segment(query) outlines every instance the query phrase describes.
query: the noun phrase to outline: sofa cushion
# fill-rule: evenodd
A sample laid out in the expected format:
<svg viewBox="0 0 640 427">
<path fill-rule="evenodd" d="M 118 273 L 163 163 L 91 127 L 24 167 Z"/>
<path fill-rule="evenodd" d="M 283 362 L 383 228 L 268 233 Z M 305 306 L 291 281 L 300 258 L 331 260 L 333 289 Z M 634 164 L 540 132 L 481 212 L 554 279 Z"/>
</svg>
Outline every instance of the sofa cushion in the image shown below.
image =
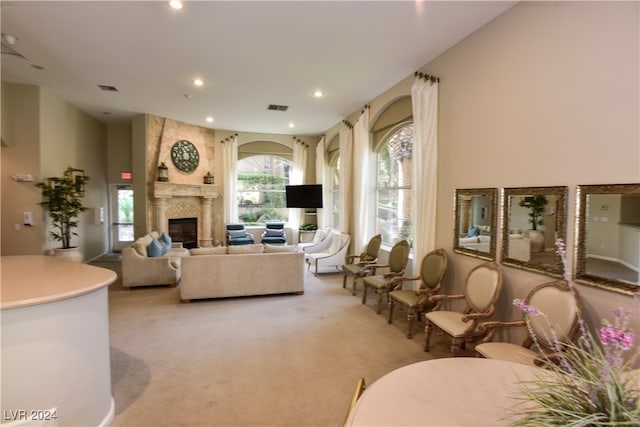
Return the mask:
<svg viewBox="0 0 640 427">
<path fill-rule="evenodd" d="M 258 253 L 263 253 L 263 244 L 248 244 L 250 245 L 245 245 L 227 246 L 227 254 L 237 254 Z"/>
<path fill-rule="evenodd" d="M 227 252 L 227 247 L 223 246 L 219 246 L 217 247 L 195 248 L 191 249 L 190 252 L 191 255 L 213 255 L 226 254 Z"/>
<path fill-rule="evenodd" d="M 267 253 L 288 252 L 295 252 L 299 250 L 298 246 L 296 245 L 275 245 L 265 244 L 264 247 L 264 252 Z"/>
<path fill-rule="evenodd" d="M 283 237 L 285 233 L 285 230 L 283 229 L 265 229 L 265 236 L 270 237 Z"/>
<path fill-rule="evenodd" d="M 148 256 L 147 249 L 147 245 L 145 245 L 143 241 L 139 240 L 136 240 L 131 246 L 140 256 L 146 257 Z"/>
<path fill-rule="evenodd" d="M 153 239 L 147 248 L 147 253 L 149 257 L 159 257 L 163 255 L 163 247 L 161 243 L 157 240 Z"/>
<path fill-rule="evenodd" d="M 230 238 L 234 238 L 245 237 L 247 234 L 247 232 L 243 230 L 229 230 L 227 231 Z"/>
</svg>

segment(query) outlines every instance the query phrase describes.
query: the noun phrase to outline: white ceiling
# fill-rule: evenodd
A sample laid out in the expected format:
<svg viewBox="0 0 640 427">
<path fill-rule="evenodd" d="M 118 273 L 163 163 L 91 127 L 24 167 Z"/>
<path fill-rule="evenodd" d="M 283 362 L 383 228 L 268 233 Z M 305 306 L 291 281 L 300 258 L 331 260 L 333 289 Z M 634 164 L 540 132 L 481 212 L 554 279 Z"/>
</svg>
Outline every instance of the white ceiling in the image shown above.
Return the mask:
<svg viewBox="0 0 640 427">
<path fill-rule="evenodd" d="M 0 6 L 2 31 L 18 37 L 12 48 L 24 56 L 2 55 L 2 81 L 40 85 L 106 124 L 121 121 L 141 113 L 150 113 L 206 127 L 238 131 L 308 135 L 322 133 L 512 6 L 516 2 L 496 1 L 228 1 L 186 1 L 182 11 L 171 10 L 166 1 L 2 1 Z M 267 111 L 268 104 L 282 104 L 290 106 L 287 112 Z M 97 85 L 114 85 L 119 92 L 103 92 Z M 311 94 L 318 87 L 327 93 L 324 98 L 316 99 Z M 205 80 L 202 87 L 194 87 L 192 82 L 197 76 Z M 207 115 L 214 116 L 214 123 L 204 122 Z M 293 129 L 288 128 L 289 121 L 296 123 Z M 31 65 L 45 67 L 40 71 Z"/>
</svg>

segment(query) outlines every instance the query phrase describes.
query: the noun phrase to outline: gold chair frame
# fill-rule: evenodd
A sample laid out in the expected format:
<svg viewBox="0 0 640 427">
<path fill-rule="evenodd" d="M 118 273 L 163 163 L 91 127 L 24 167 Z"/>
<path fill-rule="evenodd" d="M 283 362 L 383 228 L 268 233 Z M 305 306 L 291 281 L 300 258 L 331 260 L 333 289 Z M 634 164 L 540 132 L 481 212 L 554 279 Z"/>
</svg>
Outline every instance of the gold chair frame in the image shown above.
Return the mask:
<svg viewBox="0 0 640 427">
<path fill-rule="evenodd" d="M 531 305 L 542 312 L 541 304 L 535 304 L 534 298 L 549 288 L 552 288 L 564 293 L 575 302 L 575 308 L 573 312 L 562 309 L 563 315 L 574 317 L 570 322 L 563 322 L 569 326 L 564 330 L 557 330 L 558 322 L 553 322 L 552 318 L 545 313 L 544 318 L 534 317 L 529 319 L 536 335 L 535 341 L 529 331 L 527 336 L 521 345 L 506 343 L 492 342 L 497 331 L 502 328 L 527 327 L 527 319 L 529 315 L 525 313 L 522 320 L 506 321 L 496 321 L 482 322 L 481 327 L 487 332 L 480 344 L 475 348 L 476 354 L 481 357 L 487 357 L 483 348 L 490 349 L 493 344 L 499 345 L 515 352 L 521 347 L 531 351 L 534 341 L 537 345 L 539 355 L 533 358 L 532 363 L 537 366 L 545 365 L 545 361 L 556 362 L 564 349 L 567 342 L 570 342 L 579 330 L 579 314 L 582 309 L 582 301 L 577 291 L 571 289 L 565 280 L 556 280 L 538 285 L 531 290 L 524 301 L 526 305 Z M 549 326 L 554 328 L 553 334 L 546 331 Z M 528 363 L 523 359 L 520 363 Z M 539 318 L 541 323 L 535 323 Z"/>
<path fill-rule="evenodd" d="M 428 310 L 438 309 L 442 302 L 431 303 L 429 300 L 430 297 L 440 292 L 444 275 L 446 271 L 448 262 L 447 257 L 447 252 L 443 249 L 436 249 L 425 255 L 422 261 L 420 275 L 413 277 L 400 277 L 393 279 L 397 284 L 394 288 L 388 295 L 388 324 L 392 323 L 394 307 L 396 306 L 407 313 L 407 320 L 408 324 L 406 334 L 406 338 L 412 338 L 414 320 L 420 319 L 421 314 Z M 403 289 L 403 282 L 415 281 L 421 280 L 418 290 L 407 290 Z M 432 260 L 439 263 L 437 275 L 433 276 L 430 271 L 424 271 L 430 267 L 428 263 Z"/>
<path fill-rule="evenodd" d="M 393 279 L 404 275 L 409 256 L 410 250 L 409 243 L 405 240 L 401 240 L 393 246 L 389 254 L 389 264 L 373 264 L 369 266 L 369 274 L 363 278 L 363 289 L 362 304 L 366 304 L 368 288 L 373 288 L 377 297 L 377 302 L 376 313 L 380 315 L 382 308 L 382 296 L 388 294 L 394 284 Z M 385 274 L 377 274 L 379 269 L 389 269 L 389 272 Z"/>
<path fill-rule="evenodd" d="M 364 251 L 358 255 L 348 255 L 343 269 L 344 274 L 343 281 L 343 288 L 346 288 L 347 278 L 349 274 L 353 274 L 352 295 L 356 295 L 356 290 L 357 280 L 369 274 L 369 266 L 376 263 L 378 259 L 379 250 L 381 245 L 382 238 L 381 233 L 372 237 L 369 241 Z"/>
<path fill-rule="evenodd" d="M 451 311 L 431 311 L 425 315 L 425 338 L 424 351 L 429 351 L 430 339 L 432 331 L 435 327 L 441 332 L 451 337 L 451 353 L 455 356 L 468 343 L 474 342 L 483 337 L 485 333 L 480 327 L 481 322 L 490 318 L 495 313 L 495 305 L 502 289 L 502 270 L 496 262 L 487 262 L 477 266 L 470 271 L 466 279 L 464 293 L 452 295 L 435 295 L 429 298 L 430 303 L 439 303 L 452 300 L 465 299 L 465 307 L 462 313 Z M 478 301 L 475 294 L 476 288 L 483 288 L 488 285 L 480 280 L 476 283 L 471 281 L 481 270 L 488 270 L 494 273 L 496 283 L 493 283 L 491 295 L 486 295 Z M 442 326 L 434 325 L 433 318 L 443 318 L 445 315 L 449 321 L 456 322 L 461 329 L 455 336 L 444 330 Z"/>
</svg>

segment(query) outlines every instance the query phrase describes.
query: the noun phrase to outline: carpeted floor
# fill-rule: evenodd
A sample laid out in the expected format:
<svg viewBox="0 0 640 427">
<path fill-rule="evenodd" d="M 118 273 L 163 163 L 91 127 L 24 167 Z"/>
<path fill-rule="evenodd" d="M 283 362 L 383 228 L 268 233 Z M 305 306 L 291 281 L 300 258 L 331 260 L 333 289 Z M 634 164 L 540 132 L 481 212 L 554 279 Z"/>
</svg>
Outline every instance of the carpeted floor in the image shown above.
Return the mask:
<svg viewBox="0 0 640 427">
<path fill-rule="evenodd" d="M 109 294 L 112 379 L 112 393 L 117 407 L 113 427 L 128 426 L 337 426 L 342 424 L 357 378 L 364 377 L 368 385 L 390 371 L 411 363 L 447 356 L 449 342 L 443 337 L 435 337 L 430 354 L 422 350 L 424 335 L 422 322 L 416 324 L 414 339 L 405 339 L 406 321 L 399 310 L 392 326 L 386 323 L 386 310 L 382 316 L 375 314 L 372 297 L 367 305 L 360 304 L 360 293 L 355 297 L 342 287 L 342 274 L 324 274 L 316 277 L 307 272 L 304 295 L 282 295 L 197 301 L 189 304 L 180 304 L 178 288 L 161 287 L 139 288 L 124 292 L 119 281 L 111 285 Z M 119 271 L 119 259 L 100 259 L 91 264 Z"/>
</svg>

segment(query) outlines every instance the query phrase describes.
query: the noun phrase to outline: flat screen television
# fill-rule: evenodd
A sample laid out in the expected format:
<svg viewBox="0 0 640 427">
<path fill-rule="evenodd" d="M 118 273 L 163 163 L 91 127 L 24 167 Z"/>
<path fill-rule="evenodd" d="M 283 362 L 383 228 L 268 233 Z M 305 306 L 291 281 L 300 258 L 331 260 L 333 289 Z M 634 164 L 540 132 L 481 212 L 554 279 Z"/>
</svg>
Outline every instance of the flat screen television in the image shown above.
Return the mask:
<svg viewBox="0 0 640 427">
<path fill-rule="evenodd" d="M 287 208 L 323 208 L 322 184 L 308 184 L 306 185 L 288 185 L 285 187 L 286 197 L 286 204 Z"/>
</svg>

